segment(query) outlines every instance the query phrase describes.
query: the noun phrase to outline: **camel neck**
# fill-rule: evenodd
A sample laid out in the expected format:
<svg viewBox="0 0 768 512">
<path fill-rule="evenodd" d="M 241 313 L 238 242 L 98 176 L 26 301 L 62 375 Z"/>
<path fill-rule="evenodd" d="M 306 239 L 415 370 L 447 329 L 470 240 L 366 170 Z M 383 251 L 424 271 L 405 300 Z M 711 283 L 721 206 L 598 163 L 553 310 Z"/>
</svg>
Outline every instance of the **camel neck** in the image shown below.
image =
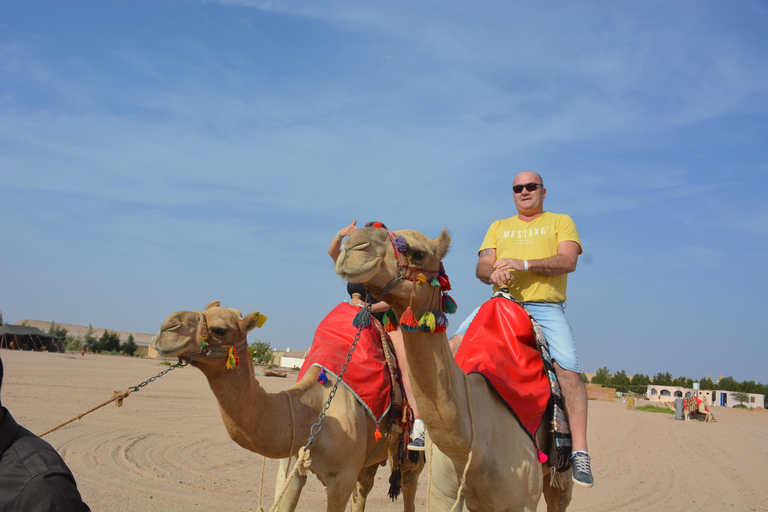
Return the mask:
<svg viewBox="0 0 768 512">
<path fill-rule="evenodd" d="M 212 363 L 200 366 L 217 400 L 222 418 L 230 437 L 240 446 L 271 458 L 282 458 L 290 455 L 292 436 L 292 429 L 276 428 L 276 421 L 281 421 L 283 426 L 290 422 L 291 412 L 287 397 L 284 393 L 272 394 L 268 393 L 259 385 L 246 347 L 239 355 L 241 363 L 239 368 L 227 370 L 223 360 L 213 359 Z"/>
<path fill-rule="evenodd" d="M 466 453 L 471 441 L 471 427 L 468 410 L 465 373 L 458 367 L 450 350 L 445 332 L 439 333 L 432 333 L 417 331 L 412 332 L 403 330 L 402 332 L 411 383 L 420 414 L 430 430 L 430 436 L 438 436 L 449 441 L 441 446 L 441 450 L 446 453 Z"/>
</svg>

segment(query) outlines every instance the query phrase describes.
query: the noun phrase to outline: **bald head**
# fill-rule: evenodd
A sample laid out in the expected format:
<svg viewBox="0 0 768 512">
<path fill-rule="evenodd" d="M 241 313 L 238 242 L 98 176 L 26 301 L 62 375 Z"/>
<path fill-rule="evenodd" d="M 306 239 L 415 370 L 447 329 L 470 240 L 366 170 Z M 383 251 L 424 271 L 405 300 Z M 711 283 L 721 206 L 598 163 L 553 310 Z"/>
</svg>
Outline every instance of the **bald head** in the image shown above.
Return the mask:
<svg viewBox="0 0 768 512">
<path fill-rule="evenodd" d="M 524 171 L 516 175 L 513 181 L 513 185 L 519 184 L 532 183 L 530 182 L 543 184 L 543 179 L 539 174 L 532 171 Z"/>
<path fill-rule="evenodd" d="M 529 221 L 539 216 L 543 211 L 543 201 L 546 196 L 546 190 L 543 186 L 543 180 L 539 174 L 531 171 L 524 171 L 515 176 L 513 183 L 513 195 L 519 218 L 523 220 Z"/>
</svg>

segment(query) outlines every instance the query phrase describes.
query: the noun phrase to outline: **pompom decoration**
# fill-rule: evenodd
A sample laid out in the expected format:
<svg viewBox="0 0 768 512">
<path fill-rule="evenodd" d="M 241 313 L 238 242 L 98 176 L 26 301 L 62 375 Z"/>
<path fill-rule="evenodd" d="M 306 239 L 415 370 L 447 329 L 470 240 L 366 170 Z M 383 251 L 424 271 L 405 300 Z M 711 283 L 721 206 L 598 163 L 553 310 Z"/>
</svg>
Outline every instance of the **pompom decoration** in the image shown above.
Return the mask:
<svg viewBox="0 0 768 512">
<path fill-rule="evenodd" d="M 383 317 L 383 324 L 386 332 L 392 332 L 398 329 L 398 322 L 395 315 L 394 311 L 390 308 L 385 313 Z"/>
<path fill-rule="evenodd" d="M 370 311 L 364 306 L 356 315 L 353 320 L 353 326 L 359 328 L 367 328 L 370 324 Z"/>
<path fill-rule="evenodd" d="M 452 314 L 456 312 L 457 308 L 456 302 L 447 294 L 443 294 L 442 303 L 442 309 L 445 313 Z"/>
<path fill-rule="evenodd" d="M 538 452 L 538 459 L 541 464 L 545 463 L 548 461 L 548 457 L 545 453 L 540 450 Z"/>
<path fill-rule="evenodd" d="M 398 251 L 403 253 L 407 251 L 408 247 L 408 244 L 406 239 L 402 235 L 398 235 L 393 241 L 393 243 L 395 247 Z"/>
<path fill-rule="evenodd" d="M 374 439 L 377 441 L 379 441 L 383 436 L 379 429 L 379 425 L 377 422 L 376 427 L 376 429 L 374 435 Z"/>
<path fill-rule="evenodd" d="M 441 287 L 441 284 L 437 278 L 434 278 L 430 281 L 430 285 L 434 287 Z"/>
<path fill-rule="evenodd" d="M 383 224 L 380 222 L 374 222 L 372 226 L 372 227 L 377 228 L 383 228 Z"/>
<path fill-rule="evenodd" d="M 227 369 L 239 368 L 239 357 L 235 349 L 234 345 L 230 345 L 228 351 L 228 355 L 226 365 Z"/>
<path fill-rule="evenodd" d="M 413 312 L 409 306 L 401 316 L 399 323 L 401 328 L 408 331 L 413 332 L 417 330 L 419 325 L 417 320 Z"/>
<path fill-rule="evenodd" d="M 324 384 L 328 381 L 328 378 L 325 372 L 325 368 L 321 368 L 321 373 L 318 375 L 317 380 L 319 383 Z"/>
<path fill-rule="evenodd" d="M 439 311 L 434 313 L 435 317 L 435 323 L 436 323 L 434 332 L 437 333 L 445 332 L 449 323 L 446 316 L 443 312 Z"/>
<path fill-rule="evenodd" d="M 423 314 L 419 321 L 419 330 L 425 332 L 435 332 L 436 322 L 435 316 L 432 312 L 428 312 Z"/>
<path fill-rule="evenodd" d="M 416 282 L 420 284 L 422 284 L 427 283 L 427 279 L 425 275 L 423 273 L 419 273 L 416 278 Z"/>
<path fill-rule="evenodd" d="M 439 285 L 443 291 L 447 291 L 451 289 L 451 286 L 449 281 L 446 277 L 442 275 L 438 275 L 437 280 L 439 284 Z"/>
</svg>

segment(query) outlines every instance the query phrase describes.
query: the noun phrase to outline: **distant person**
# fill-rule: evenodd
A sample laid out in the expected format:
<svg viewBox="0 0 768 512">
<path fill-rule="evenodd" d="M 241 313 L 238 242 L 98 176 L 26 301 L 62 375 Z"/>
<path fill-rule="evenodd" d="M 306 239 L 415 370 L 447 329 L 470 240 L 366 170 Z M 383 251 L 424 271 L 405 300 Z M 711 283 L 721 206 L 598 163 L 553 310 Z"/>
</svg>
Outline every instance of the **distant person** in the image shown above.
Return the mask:
<svg viewBox="0 0 768 512">
<path fill-rule="evenodd" d="M 425 451 L 425 441 L 426 429 L 418 411 L 412 390 L 405 353 L 403 337 L 399 328 L 389 333 L 401 373 L 405 395 L 414 417 L 414 422 L 411 434 L 411 442 L 408 446 L 409 451 Z M 368 301 L 372 304 L 371 311 L 374 316 L 381 321 L 383 314 L 390 308 L 386 302 L 377 300 L 367 293 L 363 285 L 358 283 L 347 283 L 347 290 L 351 297 L 356 293 L 364 297 L 368 296 Z M 355 219 L 353 223 L 341 229 L 330 243 L 328 253 L 335 263 L 341 253 L 341 247 L 344 238 L 353 234 L 357 229 Z M 382 222 L 367 222 L 364 227 L 370 227 L 388 229 Z"/>
<path fill-rule="evenodd" d="M 3 407 L 0 400 L 0 512 L 89 512 L 90 508 L 84 503 L 78 491 L 74 477 L 61 457 L 52 446 L 23 427 L 18 425 L 8 410 Z M 2 386 L 3 370 L 2 359 L 0 359 L 0 390 Z"/>
</svg>

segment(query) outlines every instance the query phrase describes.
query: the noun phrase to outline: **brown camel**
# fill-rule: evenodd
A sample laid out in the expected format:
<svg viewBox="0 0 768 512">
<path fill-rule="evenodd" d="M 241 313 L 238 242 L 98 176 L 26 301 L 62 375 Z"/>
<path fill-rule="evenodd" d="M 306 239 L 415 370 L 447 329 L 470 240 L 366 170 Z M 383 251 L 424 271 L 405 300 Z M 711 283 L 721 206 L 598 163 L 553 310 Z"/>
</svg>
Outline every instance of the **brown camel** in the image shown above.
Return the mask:
<svg viewBox="0 0 768 512">
<path fill-rule="evenodd" d="M 333 375 L 327 375 L 329 381 L 323 386 L 316 381 L 321 368 L 311 367 L 302 379 L 286 391 L 274 394 L 267 393 L 259 384 L 248 352 L 247 333 L 258 324 L 260 313 L 254 312 L 243 318 L 238 310 L 220 307 L 219 301 L 209 304 L 203 312 L 181 311 L 171 314 L 162 325 L 152 345 L 161 357 L 179 357 L 202 371 L 217 399 L 224 424 L 232 440 L 244 448 L 271 458 L 283 458 L 277 480 L 276 498 L 291 469 L 299 451 L 309 439 L 312 425 L 316 423 L 335 381 Z M 311 470 L 327 488 L 327 512 L 343 512 L 352 494 L 354 511 L 364 511 L 366 497 L 372 488 L 377 467 L 385 464 L 390 454 L 396 454 L 401 434 L 381 428 L 382 440 L 375 441 L 376 424 L 356 398 L 345 386 L 339 386 L 313 444 L 310 446 Z M 406 460 L 401 469 L 404 511 L 413 512 L 418 475 L 424 465 L 420 457 L 418 464 Z M 307 477 L 296 475 L 291 481 L 278 511 L 294 511 Z M 233 347 L 239 359 L 239 366 L 231 364 L 235 356 L 228 347 Z M 389 425 L 389 414 L 379 425 Z M 204 340 L 207 346 L 205 355 L 201 355 Z"/>
<path fill-rule="evenodd" d="M 549 512 L 565 510 L 570 502 L 572 486 L 570 470 L 560 488 L 550 485 L 549 468 L 539 462 L 534 444 L 485 379 L 477 374 L 466 375 L 454 360 L 444 331 L 439 333 L 403 330 L 407 361 L 415 399 L 428 433 L 427 461 L 430 466 L 431 483 L 428 493 L 428 511 L 448 511 L 455 505 L 463 474 L 467 476 L 459 499 L 469 511 L 535 511 L 543 491 Z M 409 306 L 417 319 L 432 309 L 436 288 L 410 279 L 422 269 L 428 274 L 435 275 L 448 250 L 450 239 L 445 229 L 435 240 L 413 230 L 396 231 L 391 236 L 383 229 L 361 229 L 351 235 L 336 266 L 336 272 L 349 282 L 364 283 L 367 288 L 391 305 L 397 317 L 401 317 Z M 396 235 L 403 236 L 408 246 L 401 251 L 402 240 L 394 239 Z M 539 445 L 545 447 L 544 433 L 539 432 Z"/>
</svg>

